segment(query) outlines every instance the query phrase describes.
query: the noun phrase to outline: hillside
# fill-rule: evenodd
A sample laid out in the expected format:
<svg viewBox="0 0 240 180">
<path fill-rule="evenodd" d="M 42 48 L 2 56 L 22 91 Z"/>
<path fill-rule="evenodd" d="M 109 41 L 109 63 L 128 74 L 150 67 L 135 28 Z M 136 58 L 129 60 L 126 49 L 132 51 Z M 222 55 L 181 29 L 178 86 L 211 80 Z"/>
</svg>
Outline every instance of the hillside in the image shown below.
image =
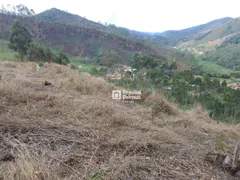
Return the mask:
<svg viewBox="0 0 240 180">
<path fill-rule="evenodd" d="M 142 37 L 137 40 L 136 38 L 123 36 L 108 31 L 105 26 L 85 19 L 79 16 L 70 14 L 56 9 L 52 9 L 36 16 L 27 18 L 19 17 L 7 14 L 0 14 L 0 38 L 4 39 L 8 39 L 12 22 L 16 17 L 22 20 L 29 30 L 34 40 L 41 42 L 70 54 L 70 55 L 91 58 L 98 57 L 103 54 L 107 54 L 113 52 L 117 53 L 120 56 L 123 63 L 129 63 L 134 53 L 137 52 L 155 57 L 170 62 L 175 60 L 181 65 L 182 69 L 189 69 L 189 60 L 187 55 L 170 47 L 160 45 L 153 40 L 150 42 Z M 142 34 L 137 32 L 133 31 L 132 34 Z M 174 54 L 179 54 L 175 58 L 173 58 Z M 44 21 L 40 18 L 46 19 Z M 103 30 L 99 27 L 103 27 Z"/>
<path fill-rule="evenodd" d="M 141 32 L 136 31 L 121 27 L 118 27 L 113 24 L 108 24 L 102 25 L 104 24 L 94 22 L 80 16 L 76 15 L 54 8 L 49 10 L 48 10 L 34 16 L 39 22 L 55 23 L 59 24 L 70 25 L 70 26 L 80 28 L 78 27 L 84 28 L 90 31 L 94 31 L 93 30 L 97 31 L 104 36 L 109 35 L 114 36 L 116 40 L 117 39 L 125 39 L 144 45 L 145 48 L 148 48 L 148 52 L 153 56 L 166 60 L 170 58 L 168 54 L 170 53 L 174 53 L 177 51 L 173 49 L 162 45 L 169 45 L 169 42 L 167 38 L 159 35 L 157 34 L 152 34 Z M 154 51 L 155 52 L 150 52 L 150 51 Z"/>
<path fill-rule="evenodd" d="M 222 152 L 226 148 L 231 152 L 236 141 L 240 136 L 238 126 L 232 126 L 214 122 L 208 117 L 207 113 L 198 108 L 186 112 L 182 111 L 156 94 L 148 97 L 144 103 L 138 104 L 127 104 L 111 99 L 111 90 L 116 89 L 99 78 L 95 78 L 60 65 L 52 64 L 37 71 L 33 63 L 17 63 L 9 62 L 0 64 L 1 79 L 0 84 L 0 137 L 2 141 L 0 148 L 0 178 L 4 180 L 22 179 L 26 180 L 49 179 L 148 179 L 175 179 L 179 180 L 206 179 L 226 179 L 230 180 L 239 179 L 231 176 L 226 172 L 213 166 L 204 160 L 208 152 Z M 157 113 L 153 120 L 151 108 L 153 104 L 158 105 Z M 52 85 L 45 86 L 44 81 L 49 81 Z"/>
<path fill-rule="evenodd" d="M 240 31 L 240 20 L 239 18 L 235 18 L 237 19 L 234 19 L 219 27 L 214 29 L 205 37 L 200 41 L 202 42 L 206 42 L 214 40 L 220 39 L 227 36 L 235 33 Z"/>
<path fill-rule="evenodd" d="M 3 14 L 0 14 L 0 20 L 1 24 L 0 28 L 1 32 L 1 37 L 5 39 L 9 36 L 11 26 L 14 19 L 18 18 L 24 22 L 34 39 L 38 41 L 41 41 L 51 46 L 55 46 L 60 49 L 75 56 L 88 56 L 92 54 L 100 48 L 106 48 L 107 50 L 126 51 L 143 51 L 149 49 L 149 48 L 140 43 L 135 42 L 121 37 L 117 37 L 111 34 L 107 33 L 103 33 L 95 29 L 91 29 L 83 27 L 79 27 L 64 24 L 54 23 L 39 22 L 35 20 L 35 18 L 23 18 L 15 16 Z"/>
<path fill-rule="evenodd" d="M 231 20 L 233 19 L 229 17 L 227 17 L 219 19 L 215 20 L 214 20 L 205 24 L 200 25 L 189 28 L 188 28 L 181 30 L 175 30 L 166 31 L 162 33 L 160 33 L 161 36 L 169 38 L 172 42 L 172 45 L 176 45 L 182 42 L 188 41 L 191 37 L 192 36 L 205 31 L 209 30 L 214 29 L 226 23 Z"/>
<path fill-rule="evenodd" d="M 76 25 L 88 28 L 97 29 L 104 29 L 105 27 L 104 25 L 94 22 L 80 16 L 69 13 L 55 8 L 52 8 L 36 15 L 35 14 L 35 18 L 39 21 L 44 22 L 54 23 L 58 23 L 72 25 Z"/>
<path fill-rule="evenodd" d="M 180 49 L 189 51 L 195 54 L 199 54 L 201 51 L 201 55 L 200 59 L 216 64 L 229 69 L 230 70 L 239 71 L 240 67 L 239 50 L 240 50 L 239 41 L 240 23 L 239 18 L 231 20 L 224 24 L 216 28 L 199 33 L 192 36 L 189 40 L 178 45 L 179 50 Z"/>
<path fill-rule="evenodd" d="M 93 21 L 91 21 L 83 17 L 66 12 L 55 8 L 52 8 L 36 15 L 35 17 L 38 21 L 43 22 L 58 23 L 71 25 L 84 27 L 86 28 L 97 29 L 97 30 L 113 34 L 126 38 L 134 39 L 136 41 L 140 42 L 149 41 L 150 43 L 154 43 L 160 45 L 168 45 L 168 41 L 166 37 L 160 36 L 156 34 L 151 34 L 143 32 L 140 32 L 132 30 L 122 27 L 118 27 L 113 24 L 109 24 L 105 23 L 103 26 L 103 24 L 99 22 L 97 23 Z"/>
<path fill-rule="evenodd" d="M 238 18 L 234 19 L 233 19 L 225 23 L 218 27 L 208 30 L 196 34 L 189 39 L 190 40 L 189 43 L 190 45 L 194 46 L 198 45 L 215 41 L 219 41 L 222 43 L 227 39 L 240 31 L 240 19 Z M 188 42 L 185 43 L 188 44 Z"/>
</svg>

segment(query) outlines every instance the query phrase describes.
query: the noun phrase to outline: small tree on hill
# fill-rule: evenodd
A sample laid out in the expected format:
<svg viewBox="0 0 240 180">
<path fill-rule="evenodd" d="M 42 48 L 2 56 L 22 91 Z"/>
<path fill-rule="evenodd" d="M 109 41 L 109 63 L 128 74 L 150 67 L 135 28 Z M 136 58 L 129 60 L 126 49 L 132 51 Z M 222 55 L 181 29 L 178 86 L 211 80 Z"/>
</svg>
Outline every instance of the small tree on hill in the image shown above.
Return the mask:
<svg viewBox="0 0 240 180">
<path fill-rule="evenodd" d="M 11 31 L 10 38 L 9 48 L 14 50 L 18 52 L 21 59 L 22 59 L 27 55 L 27 51 L 29 46 L 29 44 L 32 40 L 31 41 L 31 37 L 28 31 L 21 22 L 15 19 L 12 25 Z"/>
<path fill-rule="evenodd" d="M 118 53 L 114 51 L 109 51 L 111 52 L 107 52 L 102 55 L 99 59 L 99 65 L 105 66 L 110 67 L 108 68 L 115 66 L 113 65 L 119 64 L 121 63 L 121 59 Z"/>
<path fill-rule="evenodd" d="M 225 79 L 221 84 L 222 87 L 225 88 L 227 87 L 227 83 Z"/>
<path fill-rule="evenodd" d="M 60 51 L 55 59 L 55 62 L 59 64 L 64 64 L 65 65 L 69 63 L 70 63 L 70 62 L 66 54 L 65 54 L 61 51 Z"/>
<path fill-rule="evenodd" d="M 136 68 L 137 69 L 145 68 L 150 69 L 155 68 L 158 64 L 154 58 L 149 56 L 141 56 L 140 54 L 136 53 L 135 53 L 133 57 L 133 59 L 131 63 L 132 67 Z"/>
<path fill-rule="evenodd" d="M 177 68 L 177 64 L 175 60 L 174 62 L 172 62 L 169 66 L 170 69 L 172 69 L 176 70 Z"/>
</svg>

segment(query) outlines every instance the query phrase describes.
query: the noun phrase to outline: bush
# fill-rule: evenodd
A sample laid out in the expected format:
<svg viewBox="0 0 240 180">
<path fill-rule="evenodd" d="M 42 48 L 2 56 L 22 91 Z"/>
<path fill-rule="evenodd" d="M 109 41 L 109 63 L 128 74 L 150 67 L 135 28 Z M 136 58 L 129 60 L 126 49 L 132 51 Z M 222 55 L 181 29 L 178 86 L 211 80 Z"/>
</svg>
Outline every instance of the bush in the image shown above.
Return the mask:
<svg viewBox="0 0 240 180">
<path fill-rule="evenodd" d="M 103 66 L 112 67 L 113 65 L 121 63 L 121 61 L 120 57 L 118 53 L 114 51 L 110 51 L 112 52 L 104 53 L 99 59 L 99 65 Z"/>
<path fill-rule="evenodd" d="M 67 56 L 66 57 L 66 53 L 65 55 L 61 50 L 55 58 L 54 61 L 55 62 L 59 64 L 63 64 L 65 65 L 69 63 L 70 63 L 70 62 Z"/>
<path fill-rule="evenodd" d="M 98 70 L 96 66 L 95 66 L 90 69 L 90 73 L 95 75 L 98 74 Z"/>
<path fill-rule="evenodd" d="M 75 70 L 79 68 L 75 65 L 73 64 L 71 64 L 70 67 L 71 69 L 75 69 Z"/>
<path fill-rule="evenodd" d="M 39 67 L 43 67 L 44 65 L 44 63 L 42 61 L 38 63 Z"/>
<path fill-rule="evenodd" d="M 95 66 L 91 68 L 90 73 L 94 75 L 102 76 L 106 75 L 108 69 L 106 67 L 102 67 L 98 68 Z"/>
<path fill-rule="evenodd" d="M 53 53 L 49 47 L 43 47 L 37 42 L 31 42 L 27 51 L 27 59 L 31 61 L 36 61 L 51 62 L 55 62 L 59 64 L 63 64 L 65 65 L 69 63 L 70 62 L 67 56 L 63 52 L 59 52 L 57 55 Z"/>
</svg>

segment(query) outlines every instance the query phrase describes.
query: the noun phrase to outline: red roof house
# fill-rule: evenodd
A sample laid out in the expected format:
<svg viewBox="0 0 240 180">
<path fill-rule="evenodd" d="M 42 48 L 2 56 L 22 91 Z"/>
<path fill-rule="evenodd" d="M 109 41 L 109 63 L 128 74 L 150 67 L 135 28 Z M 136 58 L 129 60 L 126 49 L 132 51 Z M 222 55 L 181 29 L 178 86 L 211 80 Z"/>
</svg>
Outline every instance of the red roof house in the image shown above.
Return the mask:
<svg viewBox="0 0 240 180">
<path fill-rule="evenodd" d="M 232 88 L 236 89 L 240 87 L 239 86 L 237 83 L 232 83 Z"/>
</svg>

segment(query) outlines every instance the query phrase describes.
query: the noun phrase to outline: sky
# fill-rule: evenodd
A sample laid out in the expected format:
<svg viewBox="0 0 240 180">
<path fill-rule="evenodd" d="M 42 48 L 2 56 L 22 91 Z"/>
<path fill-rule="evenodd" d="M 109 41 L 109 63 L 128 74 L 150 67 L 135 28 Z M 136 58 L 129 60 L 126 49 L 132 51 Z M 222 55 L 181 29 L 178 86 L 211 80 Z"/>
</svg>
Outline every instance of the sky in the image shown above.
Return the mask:
<svg viewBox="0 0 240 180">
<path fill-rule="evenodd" d="M 206 23 L 215 19 L 226 17 L 234 17 L 232 18 L 240 17 L 240 13 L 239 9 L 240 5 L 240 0 L 63 0 L 44 0 L 40 1 L 28 0 L 1 0 L 0 4 L 11 4 L 15 5 L 22 4 L 33 10 L 37 13 L 39 13 L 54 7 L 59 9 L 68 11 L 70 13 L 76 14 L 91 20 L 104 23 L 107 22 L 121 27 L 125 27 L 134 30 L 148 32 L 160 32 L 168 30 L 178 30 Z"/>
</svg>

